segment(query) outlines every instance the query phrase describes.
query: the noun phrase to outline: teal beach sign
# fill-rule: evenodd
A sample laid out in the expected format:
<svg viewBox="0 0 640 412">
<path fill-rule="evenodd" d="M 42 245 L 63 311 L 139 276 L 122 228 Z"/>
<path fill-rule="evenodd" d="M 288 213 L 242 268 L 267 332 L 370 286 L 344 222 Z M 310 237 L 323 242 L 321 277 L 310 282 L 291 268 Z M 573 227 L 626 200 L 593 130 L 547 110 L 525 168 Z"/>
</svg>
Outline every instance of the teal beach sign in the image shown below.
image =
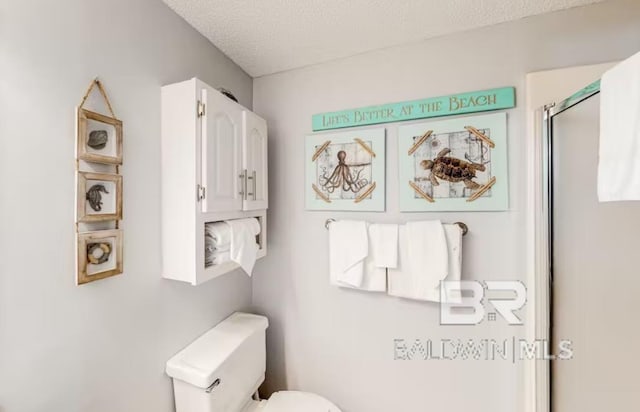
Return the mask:
<svg viewBox="0 0 640 412">
<path fill-rule="evenodd" d="M 502 88 L 471 92 L 411 101 L 359 108 L 340 111 L 315 114 L 312 118 L 312 131 L 318 131 L 411 120 L 461 114 L 481 112 L 511 108 L 515 107 L 515 88 L 510 86 Z"/>
</svg>

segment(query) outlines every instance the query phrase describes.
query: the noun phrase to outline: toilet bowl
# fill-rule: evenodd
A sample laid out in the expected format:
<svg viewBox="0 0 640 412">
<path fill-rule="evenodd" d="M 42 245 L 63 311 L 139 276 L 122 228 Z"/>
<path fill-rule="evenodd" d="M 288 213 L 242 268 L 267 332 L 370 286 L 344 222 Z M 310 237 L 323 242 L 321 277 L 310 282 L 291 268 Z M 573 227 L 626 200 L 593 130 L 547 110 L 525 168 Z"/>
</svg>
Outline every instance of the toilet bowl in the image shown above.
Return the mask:
<svg viewBox="0 0 640 412">
<path fill-rule="evenodd" d="M 252 401 L 243 412 L 335 412 L 341 412 L 333 403 L 318 395 L 306 392 L 290 391 L 281 391 L 273 394 L 268 401 Z"/>
<path fill-rule="evenodd" d="M 267 400 L 260 400 L 257 395 L 257 390 L 264 380 L 266 367 L 266 330 L 269 322 L 265 317 L 244 313 L 235 313 L 214 327 L 171 358 L 166 365 L 166 373 L 172 378 L 177 412 L 340 412 L 339 408 L 327 399 L 312 393 L 293 391 L 276 392 Z"/>
</svg>

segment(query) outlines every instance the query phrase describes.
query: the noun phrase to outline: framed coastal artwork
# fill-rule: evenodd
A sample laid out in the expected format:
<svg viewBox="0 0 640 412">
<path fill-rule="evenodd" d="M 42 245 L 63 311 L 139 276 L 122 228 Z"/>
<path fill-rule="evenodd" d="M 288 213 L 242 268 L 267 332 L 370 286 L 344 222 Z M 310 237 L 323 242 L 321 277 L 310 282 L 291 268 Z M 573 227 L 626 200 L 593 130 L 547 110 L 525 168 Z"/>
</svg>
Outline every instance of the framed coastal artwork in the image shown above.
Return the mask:
<svg viewBox="0 0 640 412">
<path fill-rule="evenodd" d="M 115 220 L 122 220 L 122 175 L 82 172 L 78 172 L 77 177 L 77 222 L 91 222 Z"/>
<path fill-rule="evenodd" d="M 117 275 L 123 273 L 123 239 L 122 230 L 105 230 L 77 233 L 77 284 L 79 285 Z"/>
<path fill-rule="evenodd" d="M 376 129 L 358 130 L 329 134 L 314 134 L 306 137 L 305 161 L 306 165 L 305 182 L 306 210 L 374 211 L 385 211 L 385 128 Z"/>
<path fill-rule="evenodd" d="M 78 108 L 77 157 L 82 160 L 90 162 L 120 165 L 122 164 L 123 130 L 122 122 L 114 117 L 107 116 L 87 110 L 83 108 Z"/>
<path fill-rule="evenodd" d="M 440 211 L 503 211 L 508 209 L 507 129 L 507 118 L 505 112 L 496 114 L 473 116 L 400 126 L 398 130 L 399 158 L 399 180 L 400 210 L 407 212 Z"/>
</svg>

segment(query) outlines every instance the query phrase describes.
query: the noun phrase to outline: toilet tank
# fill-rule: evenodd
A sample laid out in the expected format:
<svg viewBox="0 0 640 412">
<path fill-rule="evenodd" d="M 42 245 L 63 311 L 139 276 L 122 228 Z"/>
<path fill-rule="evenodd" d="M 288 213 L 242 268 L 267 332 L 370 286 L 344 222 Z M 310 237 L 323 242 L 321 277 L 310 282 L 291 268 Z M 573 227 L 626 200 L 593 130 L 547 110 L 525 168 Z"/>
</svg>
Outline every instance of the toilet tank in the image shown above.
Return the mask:
<svg viewBox="0 0 640 412">
<path fill-rule="evenodd" d="M 264 380 L 266 365 L 266 352 L 265 331 L 269 324 L 266 317 L 244 313 L 234 313 L 171 358 L 166 365 L 166 372 L 173 380 L 176 408 L 176 412 L 239 412 L 251 401 L 251 397 Z"/>
</svg>

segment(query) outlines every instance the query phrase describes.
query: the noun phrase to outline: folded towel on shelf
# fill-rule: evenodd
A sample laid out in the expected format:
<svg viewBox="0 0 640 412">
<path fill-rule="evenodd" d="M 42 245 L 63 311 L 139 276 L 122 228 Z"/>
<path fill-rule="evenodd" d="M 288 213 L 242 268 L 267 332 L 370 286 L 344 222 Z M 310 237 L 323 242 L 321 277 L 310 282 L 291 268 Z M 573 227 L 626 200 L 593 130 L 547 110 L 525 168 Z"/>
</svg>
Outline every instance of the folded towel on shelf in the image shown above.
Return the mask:
<svg viewBox="0 0 640 412">
<path fill-rule="evenodd" d="M 230 250 L 231 244 L 229 243 L 227 244 L 219 245 L 214 248 L 214 251 L 217 252 L 229 252 Z"/>
<path fill-rule="evenodd" d="M 205 266 L 207 267 L 215 265 L 219 265 L 231 261 L 230 251 L 214 251 L 206 254 L 205 259 Z"/>
<path fill-rule="evenodd" d="M 256 237 L 260 232 L 260 224 L 256 218 L 248 218 L 244 219 L 238 219 L 226 221 L 230 228 L 230 259 L 239 264 L 246 273 L 251 276 L 253 268 L 255 264 L 259 247 L 256 241 Z"/>
<path fill-rule="evenodd" d="M 225 244 L 216 244 L 216 243 L 213 238 L 209 234 L 205 234 L 205 247 L 206 251 L 213 253 L 215 251 L 229 251 L 230 249 L 230 242 Z"/>
<path fill-rule="evenodd" d="M 399 297 L 436 302 L 440 302 L 440 282 L 446 278 L 449 272 L 449 254 L 445 229 L 439 220 L 433 221 L 412 222 L 399 226 L 399 255 L 398 268 L 388 270 L 388 294 Z"/>
<path fill-rule="evenodd" d="M 330 269 L 330 283 L 335 286 L 344 287 L 372 292 L 386 292 L 387 288 L 387 273 L 386 268 L 377 266 L 376 261 L 375 254 L 371 252 L 373 245 L 373 240 L 370 234 L 373 225 L 369 225 L 368 248 L 370 252 L 362 263 L 362 280 L 359 287 L 354 286 L 350 284 L 339 281 L 337 277 L 340 271 L 332 267 Z M 333 261 L 330 260 L 330 266 Z"/>
<path fill-rule="evenodd" d="M 226 252 L 230 251 L 230 243 L 228 244 L 223 245 L 219 246 L 214 246 L 214 243 L 207 236 L 205 239 L 205 249 L 206 251 L 211 253 L 216 252 Z"/>
<path fill-rule="evenodd" d="M 398 224 L 371 224 L 369 227 L 369 253 L 373 260 L 376 267 L 381 268 L 396 268 L 398 259 Z"/>
<path fill-rule="evenodd" d="M 333 222 L 329 227 L 329 248 L 330 278 L 332 283 L 352 287 L 358 288 L 363 284 L 364 270 L 364 261 L 367 257 L 369 253 L 367 225 L 364 221 L 341 220 Z"/>
<path fill-rule="evenodd" d="M 230 240 L 231 230 L 229 225 L 225 222 L 216 222 L 214 223 L 209 223 L 205 224 L 205 268 L 220 263 L 216 261 L 214 254 L 220 252 L 230 252 Z"/>
<path fill-rule="evenodd" d="M 640 200 L 640 52 L 605 73 L 601 81 L 600 135 L 599 150 L 598 183 L 598 197 L 601 202 L 632 200 Z"/>
<path fill-rule="evenodd" d="M 230 245 L 231 241 L 231 229 L 229 225 L 225 221 L 216 222 L 210 223 L 205 224 L 205 236 L 211 239 L 214 248 L 219 249 L 224 245 Z"/>
</svg>

